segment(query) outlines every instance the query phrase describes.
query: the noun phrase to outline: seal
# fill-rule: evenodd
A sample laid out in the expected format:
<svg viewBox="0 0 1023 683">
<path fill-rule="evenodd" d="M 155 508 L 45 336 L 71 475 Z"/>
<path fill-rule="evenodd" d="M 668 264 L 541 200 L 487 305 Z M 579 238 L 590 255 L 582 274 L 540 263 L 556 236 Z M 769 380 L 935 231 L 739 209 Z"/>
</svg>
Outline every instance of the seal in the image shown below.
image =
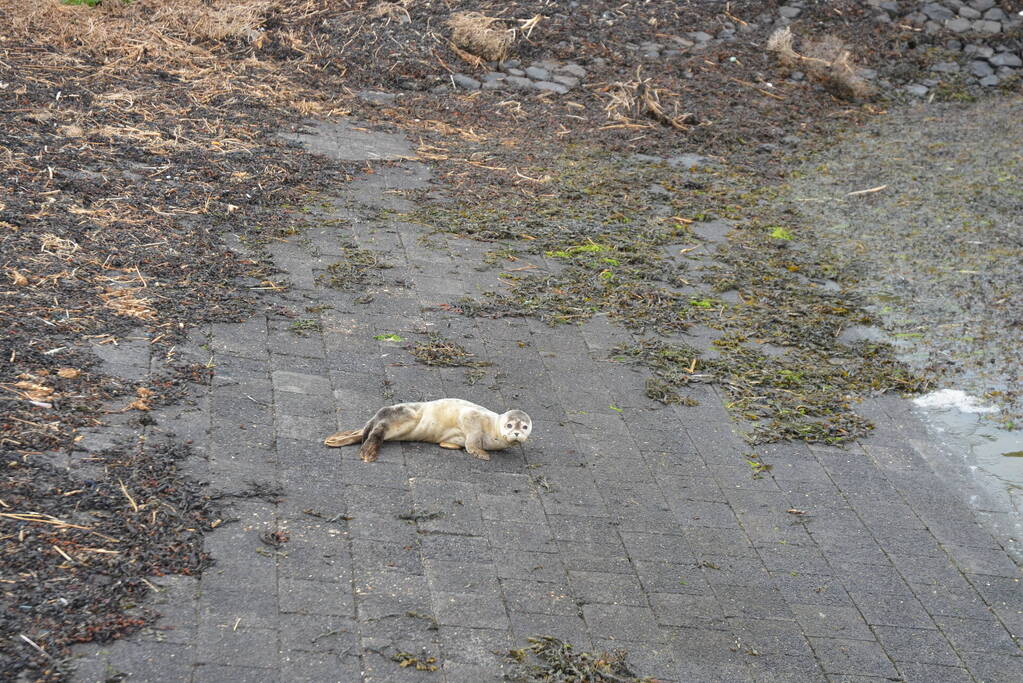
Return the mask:
<svg viewBox="0 0 1023 683">
<path fill-rule="evenodd" d="M 404 403 L 382 407 L 361 429 L 339 431 L 327 437 L 324 442 L 327 447 L 338 447 L 358 443 L 363 443 L 359 453 L 363 461 L 371 462 L 377 459 L 383 441 L 422 441 L 436 443 L 445 448 L 456 449 L 463 448 L 477 459 L 490 460 L 489 450 L 500 450 L 526 440 L 532 428 L 531 418 L 522 410 L 510 410 L 500 415 L 481 406 L 462 399 L 447 398 L 432 401 Z"/>
</svg>

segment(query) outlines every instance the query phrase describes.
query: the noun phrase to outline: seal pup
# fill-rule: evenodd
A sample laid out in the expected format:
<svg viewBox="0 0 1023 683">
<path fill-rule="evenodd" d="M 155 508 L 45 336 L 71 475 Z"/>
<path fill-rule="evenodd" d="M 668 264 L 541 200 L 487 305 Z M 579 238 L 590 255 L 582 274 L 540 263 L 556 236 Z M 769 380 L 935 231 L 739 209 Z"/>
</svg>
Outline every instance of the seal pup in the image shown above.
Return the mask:
<svg viewBox="0 0 1023 683">
<path fill-rule="evenodd" d="M 532 427 L 531 418 L 522 410 L 510 410 L 500 415 L 479 405 L 460 399 L 448 398 L 425 402 L 411 402 L 382 407 L 361 429 L 340 431 L 327 437 L 323 443 L 328 447 L 338 447 L 363 442 L 359 454 L 363 461 L 371 462 L 377 459 L 383 441 L 422 441 L 436 443 L 444 448 L 455 449 L 465 448 L 468 453 L 482 460 L 490 460 L 489 450 L 500 450 L 526 440 Z"/>
</svg>

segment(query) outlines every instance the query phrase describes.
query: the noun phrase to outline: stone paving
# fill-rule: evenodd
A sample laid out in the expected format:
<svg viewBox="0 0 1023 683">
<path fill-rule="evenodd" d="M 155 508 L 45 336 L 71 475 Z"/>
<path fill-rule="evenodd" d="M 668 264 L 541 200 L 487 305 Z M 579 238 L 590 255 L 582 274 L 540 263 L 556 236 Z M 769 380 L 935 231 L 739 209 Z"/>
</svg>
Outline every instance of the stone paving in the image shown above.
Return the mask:
<svg viewBox="0 0 1023 683">
<path fill-rule="evenodd" d="M 231 681 L 496 680 L 506 669 L 496 652 L 524 646 L 528 637 L 548 633 L 585 650 L 625 650 L 636 673 L 666 681 L 1017 681 L 1023 679 L 1023 653 L 1012 634 L 1023 634 L 1023 590 L 1018 569 L 966 500 L 966 481 L 932 464 L 927 435 L 901 399 L 883 398 L 863 407 L 878 424 L 874 437 L 846 450 L 784 443 L 761 450 L 772 471 L 757 479 L 740 456 L 745 446 L 713 387 L 698 388 L 699 407 L 662 407 L 643 397 L 644 373 L 607 360 L 608 350 L 631 336 L 605 319 L 554 328 L 529 319 L 471 319 L 444 308 L 461 296 L 500 288 L 499 269 L 476 269 L 488 245 L 438 236 L 423 244 L 423 227 L 393 220 L 380 210 L 406 211 L 412 204 L 393 189 L 429 188 L 430 169 L 415 161 L 379 165 L 319 212 L 349 221 L 351 228 L 315 227 L 272 250 L 293 286 L 274 302 L 320 324 L 302 328 L 284 313 L 203 329 L 178 357 L 213 363 L 215 377 L 185 404 L 157 414 L 152 439 L 171 432 L 194 443 L 191 472 L 224 493 L 232 518 L 206 538 L 217 564 L 200 578 L 162 577 L 152 605 L 164 615 L 154 627 L 124 642 L 80 648 L 76 680 Z M 381 404 L 448 396 L 464 397 L 494 409 L 523 408 L 534 418 L 535 433 L 523 448 L 498 453 L 488 463 L 428 444 L 385 444 L 378 462 L 362 464 L 355 448 L 325 449 L 321 439 L 336 429 L 358 427 Z M 338 233 L 361 248 L 384 253 L 390 267 L 358 292 L 326 288 L 317 277 L 345 254 Z M 470 381 L 464 369 L 420 366 L 403 346 L 435 331 L 491 363 L 482 379 Z M 400 667 L 398 653 L 436 662 L 436 672 Z M 266 531 L 288 535 L 279 548 L 260 541 Z M 81 443 L 81 456 L 107 438 L 98 433 Z M 399 335 L 405 342 L 376 340 L 379 335 Z M 144 372 L 145 357 L 127 365 Z"/>
</svg>

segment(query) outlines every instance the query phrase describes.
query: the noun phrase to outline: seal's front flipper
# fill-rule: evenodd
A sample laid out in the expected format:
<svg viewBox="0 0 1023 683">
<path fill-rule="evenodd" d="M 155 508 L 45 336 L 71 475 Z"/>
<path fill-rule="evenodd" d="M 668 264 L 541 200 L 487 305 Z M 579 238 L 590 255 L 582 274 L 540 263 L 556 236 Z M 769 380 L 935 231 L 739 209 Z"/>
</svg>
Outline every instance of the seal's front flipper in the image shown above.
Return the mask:
<svg viewBox="0 0 1023 683">
<path fill-rule="evenodd" d="M 329 447 L 339 447 L 359 443 L 363 440 L 363 429 L 357 430 L 347 430 L 337 432 L 329 436 L 324 440 L 324 444 Z"/>
<path fill-rule="evenodd" d="M 489 461 L 491 458 L 490 454 L 486 451 L 480 448 L 471 448 L 467 447 L 466 449 L 468 453 L 479 459 Z"/>
</svg>

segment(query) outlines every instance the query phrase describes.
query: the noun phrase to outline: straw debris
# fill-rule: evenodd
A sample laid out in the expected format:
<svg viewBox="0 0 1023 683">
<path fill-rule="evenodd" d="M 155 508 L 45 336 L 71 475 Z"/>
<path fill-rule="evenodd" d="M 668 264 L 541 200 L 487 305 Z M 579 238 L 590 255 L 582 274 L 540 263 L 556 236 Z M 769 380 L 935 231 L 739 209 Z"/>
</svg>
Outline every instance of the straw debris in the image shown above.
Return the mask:
<svg viewBox="0 0 1023 683">
<path fill-rule="evenodd" d="M 477 12 L 460 12 L 452 15 L 447 24 L 452 31 L 451 40 L 455 47 L 488 61 L 499 61 L 505 59 L 508 55 L 515 36 L 514 31 L 500 26 L 502 19 L 486 16 Z"/>
<path fill-rule="evenodd" d="M 766 45 L 768 51 L 774 53 L 781 64 L 791 68 L 799 67 L 805 70 L 809 76 L 835 95 L 844 99 L 858 99 L 870 96 L 874 91 L 873 87 L 859 75 L 857 65 L 853 62 L 852 52 L 844 42 L 836 36 L 828 35 L 819 40 L 803 39 L 803 54 L 798 53 L 794 47 L 794 36 L 788 26 L 773 32 Z"/>
</svg>

